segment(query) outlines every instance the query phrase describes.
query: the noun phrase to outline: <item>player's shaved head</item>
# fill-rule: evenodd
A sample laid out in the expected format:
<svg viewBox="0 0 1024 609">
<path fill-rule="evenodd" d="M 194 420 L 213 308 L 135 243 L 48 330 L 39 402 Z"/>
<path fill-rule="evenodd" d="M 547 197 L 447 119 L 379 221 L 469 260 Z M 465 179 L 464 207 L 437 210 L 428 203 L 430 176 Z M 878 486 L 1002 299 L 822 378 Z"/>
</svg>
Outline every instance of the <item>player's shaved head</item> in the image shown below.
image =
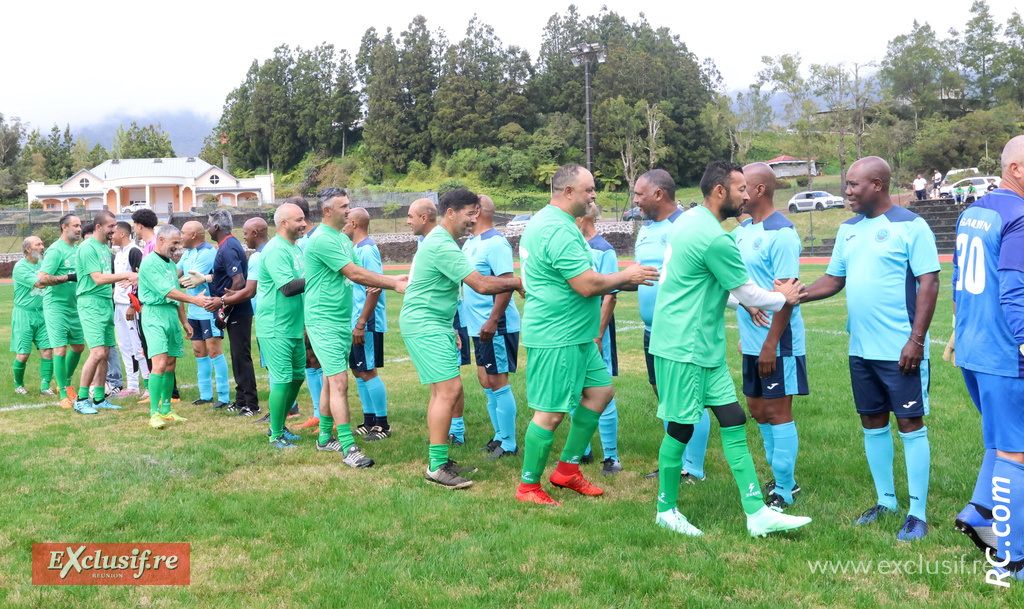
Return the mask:
<svg viewBox="0 0 1024 609">
<path fill-rule="evenodd" d="M 771 198 L 774 193 L 776 177 L 771 167 L 765 163 L 759 162 L 749 164 L 743 167 L 743 171 L 747 184 L 747 189 L 751 196 L 758 186 L 764 185 L 764 196 Z"/>
<path fill-rule="evenodd" d="M 257 249 L 263 243 L 267 241 L 268 226 L 265 220 L 260 217 L 255 217 L 246 221 L 243 226 L 243 237 L 247 246 L 251 249 Z"/>
<path fill-rule="evenodd" d="M 869 156 L 858 160 L 851 166 L 850 171 L 853 172 L 856 168 L 857 174 L 861 180 L 869 181 L 880 180 L 885 191 L 888 192 L 891 179 L 891 169 L 888 163 L 882 158 L 875 156 Z"/>
<path fill-rule="evenodd" d="M 1004 147 L 1001 157 L 1001 161 L 1002 169 L 1004 173 L 1008 170 L 1011 163 L 1015 163 L 1020 166 L 1024 167 L 1024 134 L 1010 139 Z"/>
<path fill-rule="evenodd" d="M 485 215 L 493 216 L 495 209 L 495 205 L 492 199 L 488 195 L 482 194 L 477 196 L 480 208 L 480 215 Z"/>
<path fill-rule="evenodd" d="M 285 203 L 277 208 L 274 215 L 274 220 L 277 234 L 293 244 L 303 232 L 306 225 L 304 212 L 297 204 Z"/>
<path fill-rule="evenodd" d="M 426 215 L 427 222 L 436 222 L 437 211 L 436 206 L 431 199 L 423 198 L 414 201 L 410 206 L 410 213 L 417 216 Z"/>
<path fill-rule="evenodd" d="M 350 209 L 348 220 L 354 223 L 355 226 L 362 230 L 368 230 L 370 221 L 370 217 L 365 208 L 358 207 Z"/>
</svg>

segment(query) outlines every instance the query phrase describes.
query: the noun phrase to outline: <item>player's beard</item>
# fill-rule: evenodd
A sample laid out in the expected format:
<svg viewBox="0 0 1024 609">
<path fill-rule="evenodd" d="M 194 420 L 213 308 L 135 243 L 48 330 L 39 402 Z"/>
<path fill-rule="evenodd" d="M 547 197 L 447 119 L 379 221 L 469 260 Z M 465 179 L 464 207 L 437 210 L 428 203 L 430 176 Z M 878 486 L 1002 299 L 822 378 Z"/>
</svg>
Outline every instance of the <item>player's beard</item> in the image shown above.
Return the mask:
<svg viewBox="0 0 1024 609">
<path fill-rule="evenodd" d="M 723 218 L 734 218 L 741 215 L 743 208 L 743 202 L 741 198 L 737 203 L 730 199 L 726 199 L 726 204 L 722 205 L 721 211 Z"/>
</svg>

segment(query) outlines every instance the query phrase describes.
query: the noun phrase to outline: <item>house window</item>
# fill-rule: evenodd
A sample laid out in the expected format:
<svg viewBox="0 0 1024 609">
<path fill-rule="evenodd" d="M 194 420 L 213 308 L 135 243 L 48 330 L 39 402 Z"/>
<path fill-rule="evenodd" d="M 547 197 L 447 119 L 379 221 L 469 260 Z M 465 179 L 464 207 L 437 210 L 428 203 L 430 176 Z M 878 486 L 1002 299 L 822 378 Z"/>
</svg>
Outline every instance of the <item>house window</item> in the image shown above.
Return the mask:
<svg viewBox="0 0 1024 609">
<path fill-rule="evenodd" d="M 220 180 L 218 175 L 215 174 L 211 176 L 210 181 L 211 184 L 216 185 L 218 184 Z"/>
<path fill-rule="evenodd" d="M 90 183 L 90 181 L 86 178 L 82 178 L 79 183 L 81 188 L 85 189 L 89 187 Z"/>
</svg>

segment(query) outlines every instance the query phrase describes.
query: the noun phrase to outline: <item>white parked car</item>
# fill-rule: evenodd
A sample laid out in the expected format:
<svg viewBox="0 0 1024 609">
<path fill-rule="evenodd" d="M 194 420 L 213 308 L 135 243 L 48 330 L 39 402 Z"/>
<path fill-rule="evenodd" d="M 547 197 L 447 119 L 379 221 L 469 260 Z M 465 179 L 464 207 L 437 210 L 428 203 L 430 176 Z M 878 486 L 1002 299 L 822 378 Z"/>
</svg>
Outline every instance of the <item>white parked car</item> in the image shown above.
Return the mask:
<svg viewBox="0 0 1024 609">
<path fill-rule="evenodd" d="M 794 195 L 790 200 L 788 204 L 789 213 L 794 213 L 800 211 L 809 211 L 813 210 L 820 211 L 831 208 L 842 208 L 845 206 L 843 197 L 836 196 L 824 191 L 806 191 Z"/>
<path fill-rule="evenodd" d="M 976 187 L 976 199 L 986 194 L 990 180 L 994 180 L 997 188 L 1001 183 L 1001 176 L 975 176 L 960 180 L 950 185 L 944 185 L 940 187 L 940 196 L 943 198 L 953 198 L 954 192 L 958 186 L 962 186 L 966 198 L 966 193 L 969 185 L 972 184 Z M 967 202 L 971 202 L 975 199 L 973 199 Z"/>
<path fill-rule="evenodd" d="M 507 223 L 506 227 L 525 226 L 531 218 L 533 214 L 521 214 L 516 216 Z"/>
<path fill-rule="evenodd" d="M 129 215 L 139 210 L 150 208 L 144 203 L 136 203 L 123 207 L 120 214 L 125 214 Z"/>
</svg>

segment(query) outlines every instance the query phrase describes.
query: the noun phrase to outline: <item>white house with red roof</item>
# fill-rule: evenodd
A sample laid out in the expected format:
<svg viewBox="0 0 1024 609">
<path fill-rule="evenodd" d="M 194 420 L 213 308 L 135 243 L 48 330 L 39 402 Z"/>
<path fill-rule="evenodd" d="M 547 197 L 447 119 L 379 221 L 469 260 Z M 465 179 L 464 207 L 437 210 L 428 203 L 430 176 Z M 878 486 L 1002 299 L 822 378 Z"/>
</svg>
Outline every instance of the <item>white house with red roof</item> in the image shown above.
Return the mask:
<svg viewBox="0 0 1024 609">
<path fill-rule="evenodd" d="M 273 203 L 275 195 L 274 174 L 257 175 L 252 178 L 237 178 L 220 168 L 195 157 L 181 158 L 129 159 L 111 159 L 91 169 L 82 169 L 60 184 L 48 185 L 42 182 L 28 182 L 27 195 L 30 203 L 40 201 L 45 211 L 66 212 L 78 207 L 93 211 L 105 209 L 116 214 L 131 204 L 144 204 L 158 213 L 186 212 L 211 198 L 219 205 L 236 206 L 246 203 Z"/>
</svg>

